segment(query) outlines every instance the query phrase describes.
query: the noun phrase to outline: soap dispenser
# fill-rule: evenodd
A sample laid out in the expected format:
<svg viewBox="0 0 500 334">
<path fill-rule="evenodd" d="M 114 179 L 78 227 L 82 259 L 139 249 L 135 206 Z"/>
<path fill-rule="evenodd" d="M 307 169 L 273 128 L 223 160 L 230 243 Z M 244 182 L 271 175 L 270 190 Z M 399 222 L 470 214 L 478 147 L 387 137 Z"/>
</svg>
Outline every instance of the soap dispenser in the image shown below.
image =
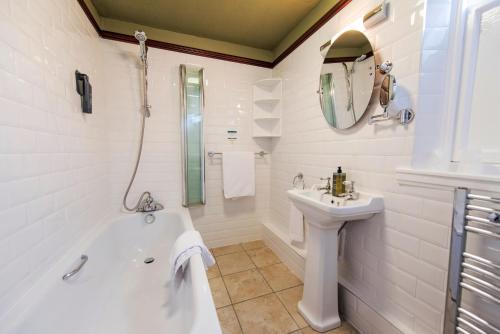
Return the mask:
<svg viewBox="0 0 500 334">
<path fill-rule="evenodd" d="M 340 197 L 345 196 L 345 187 L 344 182 L 346 179 L 346 173 L 342 172 L 342 168 L 343 167 L 339 166 L 336 173 L 334 173 L 332 178 L 333 182 L 333 187 L 332 192 L 333 196 Z"/>
</svg>

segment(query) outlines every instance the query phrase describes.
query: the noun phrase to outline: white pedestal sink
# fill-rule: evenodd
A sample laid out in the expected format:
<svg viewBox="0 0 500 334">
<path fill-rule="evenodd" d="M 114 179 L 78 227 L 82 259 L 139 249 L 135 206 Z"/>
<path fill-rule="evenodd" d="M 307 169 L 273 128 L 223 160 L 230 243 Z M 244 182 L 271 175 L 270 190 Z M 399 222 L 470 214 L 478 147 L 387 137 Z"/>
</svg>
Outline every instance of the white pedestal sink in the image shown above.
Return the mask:
<svg viewBox="0 0 500 334">
<path fill-rule="evenodd" d="M 338 284 L 337 271 L 338 241 L 337 235 L 339 229 L 345 221 L 367 219 L 384 209 L 383 197 L 364 193 L 360 193 L 358 200 L 346 200 L 332 196 L 316 190 L 301 190 L 295 189 L 288 191 L 288 196 L 305 217 L 309 228 L 309 233 L 307 241 L 307 251 L 303 297 L 298 306 L 299 311 L 313 329 L 322 332 L 341 326 L 338 311 Z"/>
</svg>

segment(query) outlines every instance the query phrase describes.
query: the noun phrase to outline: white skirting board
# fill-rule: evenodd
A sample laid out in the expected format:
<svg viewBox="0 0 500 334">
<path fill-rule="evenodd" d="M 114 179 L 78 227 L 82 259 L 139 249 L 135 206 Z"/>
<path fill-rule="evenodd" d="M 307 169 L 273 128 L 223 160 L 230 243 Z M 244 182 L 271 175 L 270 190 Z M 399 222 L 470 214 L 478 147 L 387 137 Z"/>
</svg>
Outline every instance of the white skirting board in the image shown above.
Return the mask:
<svg viewBox="0 0 500 334">
<path fill-rule="evenodd" d="M 377 334 L 381 333 L 388 334 L 400 334 L 405 333 L 401 331 L 385 318 L 356 296 L 352 290 L 341 284 L 339 286 L 339 296 L 343 301 L 343 305 L 341 305 L 341 309 L 346 320 L 350 323 L 362 334 Z M 304 276 L 306 251 L 302 249 L 292 246 L 287 235 L 272 225 L 272 223 L 267 222 L 263 224 L 262 234 L 263 239 L 267 246 L 273 250 L 277 255 L 288 267 L 293 273 L 303 280 Z M 342 281 L 341 276 L 338 280 Z"/>
</svg>

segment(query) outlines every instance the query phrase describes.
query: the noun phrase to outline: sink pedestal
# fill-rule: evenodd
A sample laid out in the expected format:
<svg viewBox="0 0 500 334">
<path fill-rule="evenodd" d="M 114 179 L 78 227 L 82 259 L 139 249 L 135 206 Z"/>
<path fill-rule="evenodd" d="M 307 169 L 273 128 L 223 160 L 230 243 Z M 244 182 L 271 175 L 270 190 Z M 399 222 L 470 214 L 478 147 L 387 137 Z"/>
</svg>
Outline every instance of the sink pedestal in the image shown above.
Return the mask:
<svg viewBox="0 0 500 334">
<path fill-rule="evenodd" d="M 312 328 L 320 332 L 324 332 L 339 327 L 341 323 L 338 313 L 338 232 L 344 221 L 365 220 L 384 210 L 383 197 L 362 193 L 355 199 L 341 201 L 330 194 L 321 193 L 317 189 L 305 190 L 292 189 L 288 191 L 288 196 L 295 205 L 304 215 L 309 228 L 303 297 L 298 306 L 299 311 Z"/>
<path fill-rule="evenodd" d="M 332 224 L 327 226 L 313 223 L 311 217 L 307 217 L 309 225 L 309 234 L 307 244 L 307 253 L 303 297 L 298 306 L 298 310 L 314 330 L 322 332 L 339 327 L 341 322 L 338 312 L 338 284 L 337 269 L 338 241 L 337 235 L 341 224 Z"/>
</svg>

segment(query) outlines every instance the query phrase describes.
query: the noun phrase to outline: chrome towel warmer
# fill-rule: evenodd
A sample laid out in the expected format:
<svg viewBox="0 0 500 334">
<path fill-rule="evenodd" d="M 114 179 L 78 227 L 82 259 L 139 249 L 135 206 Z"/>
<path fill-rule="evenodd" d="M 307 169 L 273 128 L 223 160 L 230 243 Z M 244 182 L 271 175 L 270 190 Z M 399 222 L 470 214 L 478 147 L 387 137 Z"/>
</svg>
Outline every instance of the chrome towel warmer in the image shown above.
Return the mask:
<svg viewBox="0 0 500 334">
<path fill-rule="evenodd" d="M 448 286 L 447 290 L 445 320 L 443 334 L 500 333 L 500 322 L 494 322 L 481 314 L 481 305 L 500 309 L 500 259 L 489 259 L 469 252 L 466 246 L 468 233 L 500 241 L 500 198 L 471 194 L 468 188 L 456 188 L 455 193 L 448 278 Z M 462 300 L 462 291 L 467 291 L 480 300 L 483 304 L 472 307 Z"/>
<path fill-rule="evenodd" d="M 207 153 L 208 157 L 212 158 L 216 155 L 220 155 L 224 154 L 222 152 L 218 152 L 208 151 Z M 264 157 L 262 156 L 266 155 L 270 154 L 263 151 L 259 151 L 261 152 L 256 152 L 255 155 L 257 155 L 261 157 Z"/>
</svg>

